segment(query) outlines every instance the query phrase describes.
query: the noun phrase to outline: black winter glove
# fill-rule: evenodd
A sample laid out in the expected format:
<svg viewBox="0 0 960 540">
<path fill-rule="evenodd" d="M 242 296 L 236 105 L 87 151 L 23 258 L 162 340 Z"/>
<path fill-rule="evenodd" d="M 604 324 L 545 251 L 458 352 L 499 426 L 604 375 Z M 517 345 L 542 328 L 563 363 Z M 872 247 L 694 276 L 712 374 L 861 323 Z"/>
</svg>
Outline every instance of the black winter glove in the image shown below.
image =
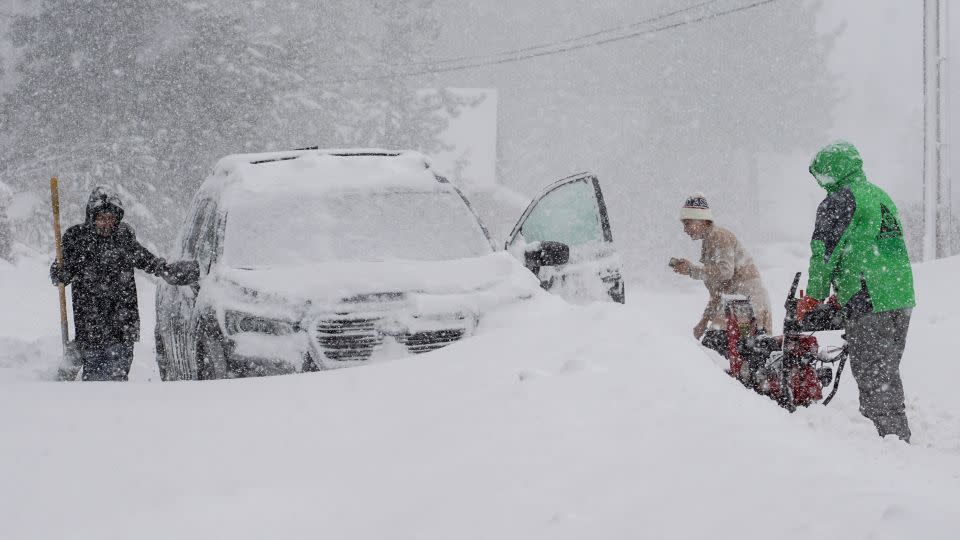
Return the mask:
<svg viewBox="0 0 960 540">
<path fill-rule="evenodd" d="M 52 284 L 56 285 L 63 284 L 65 285 L 69 283 L 70 277 L 65 268 L 57 262 L 55 260 L 51 265 L 49 273 Z"/>
<path fill-rule="evenodd" d="M 199 279 L 199 265 L 197 261 L 189 260 L 177 261 L 167 265 L 167 272 L 162 276 L 170 285 L 189 285 L 197 283 Z"/>
<path fill-rule="evenodd" d="M 164 277 L 167 272 L 167 267 L 165 259 L 161 257 L 155 257 L 150 263 L 145 266 L 144 270 L 148 273 L 162 277 Z"/>
</svg>

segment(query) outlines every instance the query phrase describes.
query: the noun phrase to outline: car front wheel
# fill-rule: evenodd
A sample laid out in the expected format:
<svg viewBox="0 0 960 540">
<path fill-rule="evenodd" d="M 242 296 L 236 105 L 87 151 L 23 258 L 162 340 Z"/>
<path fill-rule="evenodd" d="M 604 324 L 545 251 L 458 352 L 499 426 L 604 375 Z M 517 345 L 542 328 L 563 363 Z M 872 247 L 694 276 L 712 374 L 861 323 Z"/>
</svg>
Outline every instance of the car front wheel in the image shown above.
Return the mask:
<svg viewBox="0 0 960 540">
<path fill-rule="evenodd" d="M 217 331 L 204 331 L 201 338 L 197 353 L 197 376 L 198 380 L 204 380 L 223 379 L 228 377 L 230 372 L 228 367 L 222 339 Z"/>
<path fill-rule="evenodd" d="M 157 331 L 155 331 L 155 355 L 159 373 L 162 381 L 167 381 L 171 380 L 171 370 L 170 361 L 166 354 L 161 334 Z"/>
</svg>

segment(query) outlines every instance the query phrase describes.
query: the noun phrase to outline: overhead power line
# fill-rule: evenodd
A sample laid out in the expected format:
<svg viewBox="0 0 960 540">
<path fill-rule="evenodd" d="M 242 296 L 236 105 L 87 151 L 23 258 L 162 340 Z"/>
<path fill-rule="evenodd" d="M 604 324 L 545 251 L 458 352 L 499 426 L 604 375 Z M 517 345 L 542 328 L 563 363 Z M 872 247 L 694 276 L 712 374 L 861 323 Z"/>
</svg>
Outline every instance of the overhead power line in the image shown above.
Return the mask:
<svg viewBox="0 0 960 540">
<path fill-rule="evenodd" d="M 356 67 L 401 67 L 434 66 L 451 63 L 494 59 L 507 56 L 531 52 L 543 49 L 550 49 L 557 46 L 581 41 L 616 32 L 620 32 L 646 25 L 701 8 L 722 1 L 720 0 L 707 0 L 687 7 L 658 15 L 629 24 L 606 28 L 594 31 L 590 33 L 555 41 L 478 55 L 469 55 L 428 59 L 414 62 L 395 63 L 387 62 L 360 64 L 351 64 Z"/>
<path fill-rule="evenodd" d="M 325 81 L 320 84 L 339 84 L 391 79 L 458 71 L 505 64 L 536 58 L 555 55 L 641 37 L 692 24 L 706 22 L 724 16 L 747 11 L 773 3 L 779 0 L 760 0 L 748 4 L 715 12 L 649 29 L 640 30 L 589 41 L 584 43 L 570 43 L 583 40 L 586 36 L 559 41 L 552 45 L 532 46 L 491 55 L 465 58 L 489 58 L 485 60 L 470 61 L 453 65 L 437 65 L 446 62 L 455 62 L 453 58 L 427 63 L 428 67 L 406 71 Z M 719 0 L 711 0 L 694 6 L 628 25 L 626 27 L 635 27 L 714 3 Z M 387 64 L 382 67 L 409 67 L 424 65 L 417 63 L 409 64 Z M 615 28 L 593 32 L 593 36 L 609 33 Z"/>
</svg>

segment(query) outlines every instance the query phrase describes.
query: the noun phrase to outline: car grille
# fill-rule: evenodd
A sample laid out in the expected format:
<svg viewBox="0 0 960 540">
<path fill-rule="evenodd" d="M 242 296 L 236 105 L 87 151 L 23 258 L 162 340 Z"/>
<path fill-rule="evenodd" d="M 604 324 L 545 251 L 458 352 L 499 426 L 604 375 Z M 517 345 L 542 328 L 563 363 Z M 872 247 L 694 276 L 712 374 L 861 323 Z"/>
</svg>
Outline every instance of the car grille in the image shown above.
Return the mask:
<svg viewBox="0 0 960 540">
<path fill-rule="evenodd" d="M 374 349 L 382 344 L 383 338 L 377 328 L 378 318 L 343 318 L 322 320 L 317 325 L 317 340 L 324 355 L 328 358 L 335 361 L 358 360 L 368 360 Z"/>
<path fill-rule="evenodd" d="M 426 331 L 403 335 L 397 339 L 406 346 L 409 352 L 417 354 L 433 351 L 443 347 L 462 338 L 465 333 L 463 329 L 451 329 L 447 330 Z"/>
</svg>

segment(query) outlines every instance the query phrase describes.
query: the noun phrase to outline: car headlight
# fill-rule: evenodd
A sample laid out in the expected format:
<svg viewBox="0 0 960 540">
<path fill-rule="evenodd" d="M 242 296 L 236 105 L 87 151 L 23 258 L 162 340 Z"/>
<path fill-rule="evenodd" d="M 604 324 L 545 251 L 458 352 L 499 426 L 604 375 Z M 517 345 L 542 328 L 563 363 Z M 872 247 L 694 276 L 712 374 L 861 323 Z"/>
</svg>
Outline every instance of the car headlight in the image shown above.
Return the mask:
<svg viewBox="0 0 960 540">
<path fill-rule="evenodd" d="M 251 332 L 276 335 L 285 335 L 293 333 L 298 330 L 298 325 L 288 321 L 263 317 L 235 311 L 225 311 L 225 326 L 228 334 L 234 334 L 244 332 Z"/>
</svg>

